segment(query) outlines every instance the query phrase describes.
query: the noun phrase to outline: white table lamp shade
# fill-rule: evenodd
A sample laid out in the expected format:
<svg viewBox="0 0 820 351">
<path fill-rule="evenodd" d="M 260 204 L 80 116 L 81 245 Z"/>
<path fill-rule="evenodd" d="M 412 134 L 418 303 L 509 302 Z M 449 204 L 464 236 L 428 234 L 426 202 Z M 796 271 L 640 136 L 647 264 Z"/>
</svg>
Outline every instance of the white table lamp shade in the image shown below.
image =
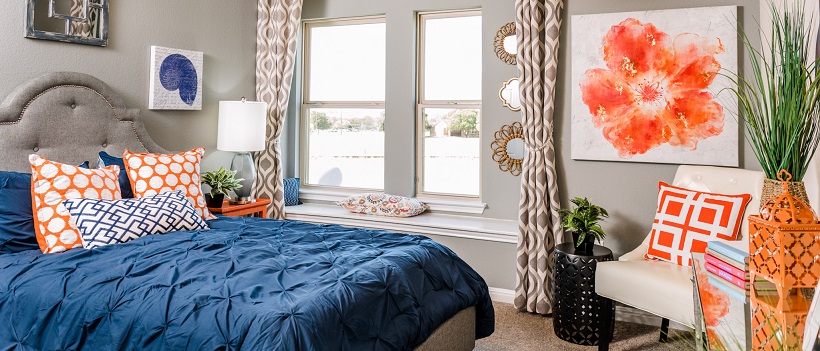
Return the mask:
<svg viewBox="0 0 820 351">
<path fill-rule="evenodd" d="M 266 118 L 267 104 L 263 102 L 247 101 L 219 101 L 217 149 L 224 151 L 239 152 L 261 151 L 265 149 L 266 125 Z"/>
</svg>

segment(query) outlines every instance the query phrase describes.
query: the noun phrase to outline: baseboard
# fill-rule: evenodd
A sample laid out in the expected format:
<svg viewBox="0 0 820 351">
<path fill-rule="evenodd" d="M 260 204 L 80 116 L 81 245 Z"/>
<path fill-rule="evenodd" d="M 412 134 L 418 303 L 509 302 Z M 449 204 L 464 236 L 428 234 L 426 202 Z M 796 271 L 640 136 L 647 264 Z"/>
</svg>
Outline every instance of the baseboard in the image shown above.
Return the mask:
<svg viewBox="0 0 820 351">
<path fill-rule="evenodd" d="M 618 303 L 616 310 L 616 320 L 640 324 L 656 326 L 660 327 L 662 318 L 645 311 L 629 306 Z M 512 304 L 514 302 L 515 294 L 514 290 L 491 287 L 489 287 L 490 296 L 493 301 Z M 670 328 L 680 330 L 692 330 L 690 328 L 674 321 L 670 321 Z"/>
<path fill-rule="evenodd" d="M 492 301 L 501 302 L 506 303 L 513 304 L 515 296 L 515 292 L 514 290 L 498 288 L 493 287 L 489 287 L 489 293 Z"/>
<path fill-rule="evenodd" d="M 618 304 L 616 308 L 616 320 L 660 327 L 662 318 L 645 311 L 626 305 Z M 674 321 L 670 321 L 669 328 L 680 330 L 691 330 L 691 328 L 683 325 Z"/>
</svg>

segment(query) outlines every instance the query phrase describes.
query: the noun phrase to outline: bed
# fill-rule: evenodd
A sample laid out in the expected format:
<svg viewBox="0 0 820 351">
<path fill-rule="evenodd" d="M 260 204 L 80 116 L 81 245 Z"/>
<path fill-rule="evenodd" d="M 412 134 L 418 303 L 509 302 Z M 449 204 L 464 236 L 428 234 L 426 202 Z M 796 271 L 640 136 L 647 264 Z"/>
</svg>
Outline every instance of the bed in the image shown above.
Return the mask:
<svg viewBox="0 0 820 351">
<path fill-rule="evenodd" d="M 0 350 L 134 349 L 157 350 L 472 350 L 476 339 L 492 334 L 495 320 L 486 282 L 449 249 L 422 236 L 298 222 L 239 217 L 219 217 L 208 222 L 209 230 L 182 231 L 144 237 L 130 242 L 87 250 L 79 248 L 58 254 L 43 254 L 37 250 L 0 254 L 0 326 Z M 0 171 L 29 172 L 27 157 L 31 152 L 62 163 L 78 164 L 89 160 L 94 167 L 99 150 L 118 155 L 125 149 L 155 152 L 167 152 L 152 141 L 141 122 L 138 109 L 127 109 L 117 94 L 103 82 L 86 74 L 64 72 L 47 74 L 21 85 L 0 104 Z"/>
</svg>

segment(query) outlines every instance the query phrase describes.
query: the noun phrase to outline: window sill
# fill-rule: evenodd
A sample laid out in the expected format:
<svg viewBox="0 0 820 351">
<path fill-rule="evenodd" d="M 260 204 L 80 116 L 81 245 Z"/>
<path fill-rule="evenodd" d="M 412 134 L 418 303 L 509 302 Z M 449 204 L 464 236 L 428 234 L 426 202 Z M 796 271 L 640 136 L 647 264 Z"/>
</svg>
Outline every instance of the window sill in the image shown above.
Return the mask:
<svg viewBox="0 0 820 351">
<path fill-rule="evenodd" d="M 439 211 L 468 214 L 482 214 L 487 207 L 487 204 L 476 200 L 452 200 L 437 198 L 431 198 L 419 197 L 418 200 L 428 205 L 431 211 Z M 315 201 L 334 202 L 341 201 L 352 195 L 358 194 L 367 191 L 356 191 L 356 192 L 341 190 L 334 190 L 314 188 L 302 188 L 299 193 L 299 198 L 303 200 Z"/>
<path fill-rule="evenodd" d="M 419 216 L 403 218 L 351 213 L 337 206 L 308 203 L 302 205 L 286 207 L 286 219 L 312 223 L 335 224 L 372 229 L 378 229 L 417 234 L 437 235 L 513 244 L 517 243 L 518 231 L 518 222 L 511 220 L 506 220 L 432 213 L 425 213 Z"/>
</svg>

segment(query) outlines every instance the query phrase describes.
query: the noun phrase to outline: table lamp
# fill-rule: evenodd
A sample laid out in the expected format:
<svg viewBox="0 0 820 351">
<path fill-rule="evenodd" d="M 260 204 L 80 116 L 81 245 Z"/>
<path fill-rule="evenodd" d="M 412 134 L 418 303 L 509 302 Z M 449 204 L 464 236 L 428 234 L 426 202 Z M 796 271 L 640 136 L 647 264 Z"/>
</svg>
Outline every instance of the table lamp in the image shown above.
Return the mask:
<svg viewBox="0 0 820 351">
<path fill-rule="evenodd" d="M 237 198 L 230 201 L 234 203 L 242 204 L 252 202 L 251 193 L 256 174 L 251 152 L 265 150 L 267 104 L 263 102 L 246 101 L 244 97 L 239 101 L 219 101 L 217 149 L 236 153 L 233 158 L 230 166 L 231 170 L 236 171 L 236 179 L 243 178 L 242 187 L 235 190 Z"/>
</svg>

